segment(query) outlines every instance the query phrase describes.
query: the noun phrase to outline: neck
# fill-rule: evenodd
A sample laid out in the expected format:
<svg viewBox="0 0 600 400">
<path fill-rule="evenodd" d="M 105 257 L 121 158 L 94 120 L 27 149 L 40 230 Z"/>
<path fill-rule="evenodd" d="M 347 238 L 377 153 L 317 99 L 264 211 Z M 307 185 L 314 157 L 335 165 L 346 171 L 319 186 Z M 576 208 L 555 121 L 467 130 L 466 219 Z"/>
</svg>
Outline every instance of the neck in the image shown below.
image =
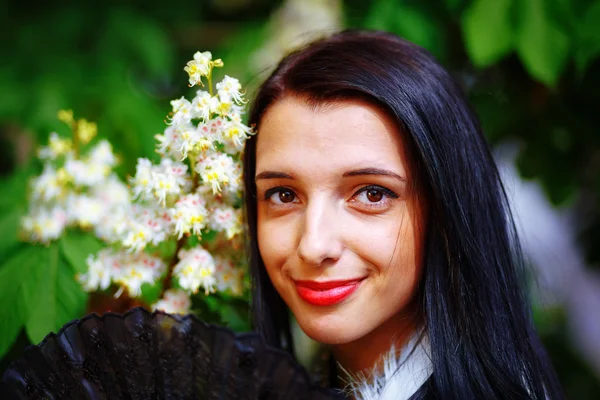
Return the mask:
<svg viewBox="0 0 600 400">
<path fill-rule="evenodd" d="M 399 352 L 406 345 L 416 330 L 415 318 L 409 317 L 404 313 L 400 315 L 396 315 L 388 320 L 370 333 L 352 342 L 335 345 L 331 347 L 333 355 L 336 360 L 349 374 L 354 375 L 362 373 L 369 372 L 374 368 L 380 368 L 381 366 L 376 364 L 382 361 L 382 356 L 388 352 L 393 345 Z"/>
</svg>

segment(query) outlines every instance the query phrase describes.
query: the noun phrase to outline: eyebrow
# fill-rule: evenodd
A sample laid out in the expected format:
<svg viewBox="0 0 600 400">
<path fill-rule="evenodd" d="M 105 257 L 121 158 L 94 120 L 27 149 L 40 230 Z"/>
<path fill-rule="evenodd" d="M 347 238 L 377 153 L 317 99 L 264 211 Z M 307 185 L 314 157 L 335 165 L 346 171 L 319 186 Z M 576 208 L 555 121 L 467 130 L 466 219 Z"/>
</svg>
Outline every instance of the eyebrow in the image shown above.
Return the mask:
<svg viewBox="0 0 600 400">
<path fill-rule="evenodd" d="M 407 182 L 406 178 L 405 178 L 391 171 L 383 169 L 377 168 L 363 168 L 361 169 L 353 170 L 343 173 L 342 177 L 351 177 L 358 176 L 373 175 L 388 176 L 399 180 L 403 182 Z M 277 171 L 265 171 L 260 173 L 255 176 L 255 181 L 263 179 L 294 179 L 292 175 L 285 173 Z"/>
<path fill-rule="evenodd" d="M 290 175 L 282 172 L 272 171 L 265 171 L 260 173 L 255 176 L 255 182 L 256 180 L 267 179 L 292 179 L 294 178 Z"/>
<path fill-rule="evenodd" d="M 391 171 L 383 169 L 377 168 L 362 168 L 362 169 L 347 171 L 341 176 L 345 177 L 356 176 L 371 175 L 375 175 L 388 176 L 399 180 L 403 182 L 407 182 L 407 179 Z"/>
</svg>

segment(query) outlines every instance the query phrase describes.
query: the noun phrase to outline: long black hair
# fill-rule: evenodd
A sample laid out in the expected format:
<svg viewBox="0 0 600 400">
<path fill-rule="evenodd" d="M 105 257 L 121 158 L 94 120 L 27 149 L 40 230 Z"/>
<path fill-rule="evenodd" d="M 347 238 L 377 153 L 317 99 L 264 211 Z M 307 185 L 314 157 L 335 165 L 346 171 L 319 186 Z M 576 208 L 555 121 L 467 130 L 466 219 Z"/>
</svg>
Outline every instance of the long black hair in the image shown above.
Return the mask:
<svg viewBox="0 0 600 400">
<path fill-rule="evenodd" d="M 313 43 L 285 57 L 258 91 L 249 116 L 249 123 L 260 129 L 261 118 L 269 107 L 286 96 L 295 96 L 316 104 L 361 98 L 381 106 L 397 124 L 409 151 L 420 189 L 427 200 L 428 216 L 424 253 L 423 275 L 417 293 L 420 312 L 431 346 L 433 375 L 412 398 L 475 399 L 561 399 L 562 394 L 551 366 L 534 328 L 523 285 L 523 259 L 505 192 L 496 166 L 477 120 L 459 86 L 427 51 L 396 36 L 383 32 L 345 31 Z M 244 168 L 251 276 L 253 286 L 252 309 L 255 327 L 270 344 L 292 350 L 287 307 L 271 283 L 260 255 L 257 240 L 257 208 L 255 174 L 257 136 L 247 141 L 244 157 Z"/>
</svg>

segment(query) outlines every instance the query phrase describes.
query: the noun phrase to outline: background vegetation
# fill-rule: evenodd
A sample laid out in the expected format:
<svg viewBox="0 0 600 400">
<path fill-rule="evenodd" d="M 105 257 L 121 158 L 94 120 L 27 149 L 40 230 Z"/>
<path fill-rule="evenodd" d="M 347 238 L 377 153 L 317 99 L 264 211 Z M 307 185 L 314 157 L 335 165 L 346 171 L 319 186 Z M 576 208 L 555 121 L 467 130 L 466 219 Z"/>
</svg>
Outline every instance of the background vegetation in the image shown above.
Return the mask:
<svg viewBox="0 0 600 400">
<path fill-rule="evenodd" d="M 255 67 L 258 49 L 279 34 L 270 17 L 285 2 L 271 0 L 177 1 L 177 5 L 151 0 L 69 2 L 60 1 L 34 6 L 12 0 L 0 4 L 2 62 L 0 66 L 0 191 L 0 346 L 0 372 L 29 342 L 37 343 L 47 333 L 97 307 L 115 310 L 132 304 L 94 303 L 72 278 L 84 265 L 86 253 L 96 251 L 100 245 L 85 234 L 73 234 L 48 247 L 27 245 L 18 240 L 18 223 L 26 208 L 26 185 L 28 177 L 40 171 L 33 152 L 38 145 L 46 142 L 49 132 L 65 130 L 55 115 L 60 108 L 73 108 L 76 115 L 98 123 L 100 136 L 109 139 L 123 159 L 118 171 L 124 177 L 134 172 L 137 157 L 156 159 L 153 136 L 163 130 L 170 100 L 187 93 L 182 67 L 196 50 L 209 50 L 225 61 L 227 73 L 238 77 L 251 91 L 264 75 Z M 333 7 L 340 6 L 342 26 L 381 29 L 394 32 L 429 49 L 462 82 L 483 122 L 485 131 L 493 145 L 510 140 L 518 144 L 517 166 L 523 177 L 539 182 L 555 207 L 572 207 L 585 221 L 579 240 L 591 269 L 600 265 L 600 28 L 600 0 L 350 0 L 330 3 Z M 537 311 L 538 325 L 570 399 L 589 399 L 600 390 L 598 377 L 573 349 L 565 327 L 565 313 L 559 307 Z M 248 327 L 243 305 L 224 313 L 217 298 L 195 308 L 203 310 L 203 317 L 244 329 Z"/>
</svg>

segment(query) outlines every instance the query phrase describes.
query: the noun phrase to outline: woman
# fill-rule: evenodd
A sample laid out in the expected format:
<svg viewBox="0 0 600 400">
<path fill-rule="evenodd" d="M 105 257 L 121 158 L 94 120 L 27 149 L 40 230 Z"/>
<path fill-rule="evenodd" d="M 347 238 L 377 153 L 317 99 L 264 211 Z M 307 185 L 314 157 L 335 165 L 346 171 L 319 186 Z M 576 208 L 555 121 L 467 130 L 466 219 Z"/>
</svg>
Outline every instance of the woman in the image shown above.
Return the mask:
<svg viewBox="0 0 600 400">
<path fill-rule="evenodd" d="M 562 399 L 554 373 L 536 334 L 521 286 L 522 258 L 500 177 L 480 128 L 461 91 L 448 74 L 425 50 L 388 33 L 347 31 L 312 44 L 286 57 L 259 89 L 248 120 L 258 131 L 246 144 L 244 167 L 253 292 L 254 324 L 270 344 L 285 348 L 293 354 L 289 310 L 307 335 L 329 346 L 340 375 L 344 369 L 352 376 L 374 373 L 359 390 L 351 392 L 354 397 L 431 399 Z M 331 385 L 340 387 L 333 373 Z"/>
</svg>

